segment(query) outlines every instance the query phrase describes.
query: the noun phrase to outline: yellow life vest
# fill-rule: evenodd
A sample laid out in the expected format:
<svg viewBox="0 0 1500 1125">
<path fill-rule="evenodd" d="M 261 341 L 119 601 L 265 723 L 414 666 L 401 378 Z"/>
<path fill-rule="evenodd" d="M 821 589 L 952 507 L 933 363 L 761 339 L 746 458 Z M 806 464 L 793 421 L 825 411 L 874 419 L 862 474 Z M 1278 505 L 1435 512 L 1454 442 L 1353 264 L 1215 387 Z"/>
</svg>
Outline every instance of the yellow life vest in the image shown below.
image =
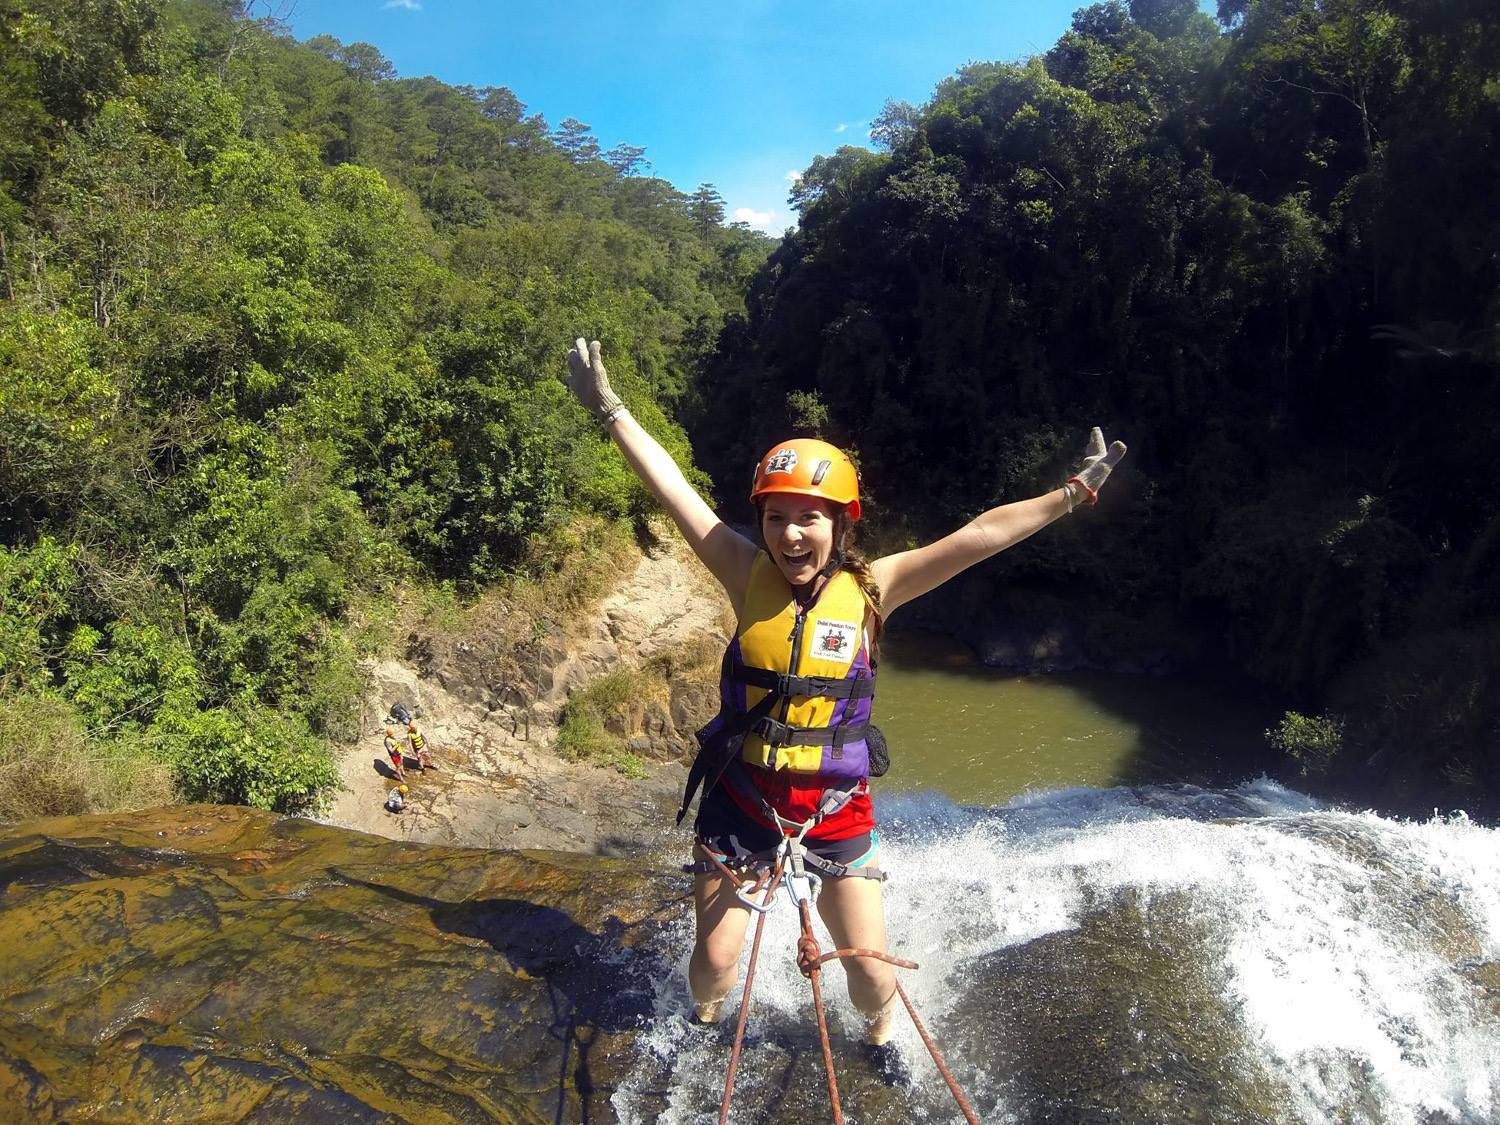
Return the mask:
<svg viewBox="0 0 1500 1125">
<path fill-rule="evenodd" d="M 724 691 L 742 713 L 754 708 L 772 689 L 773 676 L 791 676 L 792 691 L 744 739 L 740 758 L 749 765 L 799 772 L 867 776 L 868 758 L 864 738 L 875 690 L 864 626 L 868 602 L 855 577 L 844 571 L 835 572 L 806 610 L 799 606 L 790 585 L 772 560 L 762 553 L 753 562 L 744 607 L 726 663 Z"/>
</svg>

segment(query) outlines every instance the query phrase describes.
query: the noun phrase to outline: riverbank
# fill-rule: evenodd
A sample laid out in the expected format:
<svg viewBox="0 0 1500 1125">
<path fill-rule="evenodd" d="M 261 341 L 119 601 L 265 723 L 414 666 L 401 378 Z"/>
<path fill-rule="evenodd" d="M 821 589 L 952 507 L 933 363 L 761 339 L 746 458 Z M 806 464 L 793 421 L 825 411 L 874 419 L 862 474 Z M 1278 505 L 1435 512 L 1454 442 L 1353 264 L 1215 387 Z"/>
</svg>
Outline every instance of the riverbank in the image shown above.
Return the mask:
<svg viewBox="0 0 1500 1125">
<path fill-rule="evenodd" d="M 697 729 L 714 714 L 719 657 L 731 627 L 720 590 L 676 534 L 665 528 L 647 550 L 632 546 L 611 563 L 616 586 L 576 611 L 527 619 L 535 640 L 515 646 L 516 613 L 484 601 L 447 629 L 419 626 L 405 638 L 404 655 L 367 662 L 359 741 L 339 754 L 340 791 L 326 815 L 328 822 L 397 839 L 489 848 L 553 848 L 603 855 L 640 854 L 669 837 Z M 997 609 L 959 614 L 974 592 L 961 582 L 953 595 L 933 596 L 931 609 L 901 613 L 889 637 L 879 718 L 892 742 L 894 768 L 876 796 L 936 788 L 968 803 L 997 806 L 1024 791 L 1182 781 L 1216 787 L 1267 775 L 1336 803 L 1420 816 L 1409 792 L 1393 794 L 1358 779 L 1305 778 L 1264 740 L 1285 705 L 1244 678 L 1205 674 L 1183 652 L 1167 655 L 1161 637 L 1144 632 L 1129 644 L 1084 645 L 1090 622 L 1064 605 L 1038 601 L 1029 617 L 1006 623 Z M 400 815 L 385 811 L 384 798 L 394 782 L 379 742 L 384 716 L 396 701 L 416 710 L 436 751 L 438 770 L 408 771 L 409 805 Z M 596 757 L 580 759 L 576 732 L 584 701 L 604 700 L 588 717 Z M 940 643 L 921 627 L 939 627 Z M 495 634 L 512 633 L 507 649 Z"/>
</svg>

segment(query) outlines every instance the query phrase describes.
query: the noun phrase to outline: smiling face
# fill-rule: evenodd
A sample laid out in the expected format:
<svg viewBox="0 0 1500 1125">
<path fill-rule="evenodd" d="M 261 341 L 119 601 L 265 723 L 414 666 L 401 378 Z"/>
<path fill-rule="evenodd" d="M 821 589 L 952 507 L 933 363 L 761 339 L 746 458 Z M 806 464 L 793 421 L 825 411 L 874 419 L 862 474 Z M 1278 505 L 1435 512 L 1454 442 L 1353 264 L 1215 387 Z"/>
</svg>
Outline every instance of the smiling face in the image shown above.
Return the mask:
<svg viewBox="0 0 1500 1125">
<path fill-rule="evenodd" d="M 834 504 L 821 498 L 787 493 L 772 493 L 764 497 L 761 514 L 761 531 L 766 548 L 788 582 L 795 588 L 811 584 L 832 555 L 835 533 Z"/>
</svg>

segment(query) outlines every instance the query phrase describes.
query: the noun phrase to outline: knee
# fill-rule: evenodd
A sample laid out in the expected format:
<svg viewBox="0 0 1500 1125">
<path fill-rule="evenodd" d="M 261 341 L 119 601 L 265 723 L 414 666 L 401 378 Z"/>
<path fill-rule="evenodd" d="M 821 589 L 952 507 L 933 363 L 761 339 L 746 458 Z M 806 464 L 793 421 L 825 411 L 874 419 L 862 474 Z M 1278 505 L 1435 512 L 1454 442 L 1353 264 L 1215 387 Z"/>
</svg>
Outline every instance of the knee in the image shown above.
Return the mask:
<svg viewBox="0 0 1500 1125">
<path fill-rule="evenodd" d="M 694 949 L 694 959 L 701 968 L 716 975 L 721 975 L 734 971 L 737 967 L 742 944 L 742 940 L 737 940 L 735 935 L 708 932 L 699 934 Z"/>
<path fill-rule="evenodd" d="M 895 992 L 894 969 L 889 965 L 874 958 L 843 958 L 843 964 L 848 977 L 850 991 L 862 997 L 877 997 L 882 1002 Z"/>
<path fill-rule="evenodd" d="M 875 984 L 884 982 L 894 977 L 891 968 L 883 962 L 870 958 L 860 957 L 844 959 L 846 971 L 851 977 L 864 983 Z"/>
</svg>

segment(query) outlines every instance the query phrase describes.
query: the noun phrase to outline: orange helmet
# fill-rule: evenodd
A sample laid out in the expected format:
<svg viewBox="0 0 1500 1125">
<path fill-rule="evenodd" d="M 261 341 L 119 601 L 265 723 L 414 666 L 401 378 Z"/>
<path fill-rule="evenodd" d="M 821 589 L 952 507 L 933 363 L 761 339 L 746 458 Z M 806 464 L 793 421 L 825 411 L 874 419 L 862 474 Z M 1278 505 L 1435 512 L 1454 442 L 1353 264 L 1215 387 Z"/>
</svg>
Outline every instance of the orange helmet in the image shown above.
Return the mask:
<svg viewBox="0 0 1500 1125">
<path fill-rule="evenodd" d="M 851 522 L 860 518 L 860 507 L 857 471 L 849 457 L 837 447 L 818 439 L 796 438 L 776 444 L 761 460 L 756 468 L 750 499 L 753 504 L 766 494 L 783 493 L 815 496 L 846 506 Z"/>
</svg>

